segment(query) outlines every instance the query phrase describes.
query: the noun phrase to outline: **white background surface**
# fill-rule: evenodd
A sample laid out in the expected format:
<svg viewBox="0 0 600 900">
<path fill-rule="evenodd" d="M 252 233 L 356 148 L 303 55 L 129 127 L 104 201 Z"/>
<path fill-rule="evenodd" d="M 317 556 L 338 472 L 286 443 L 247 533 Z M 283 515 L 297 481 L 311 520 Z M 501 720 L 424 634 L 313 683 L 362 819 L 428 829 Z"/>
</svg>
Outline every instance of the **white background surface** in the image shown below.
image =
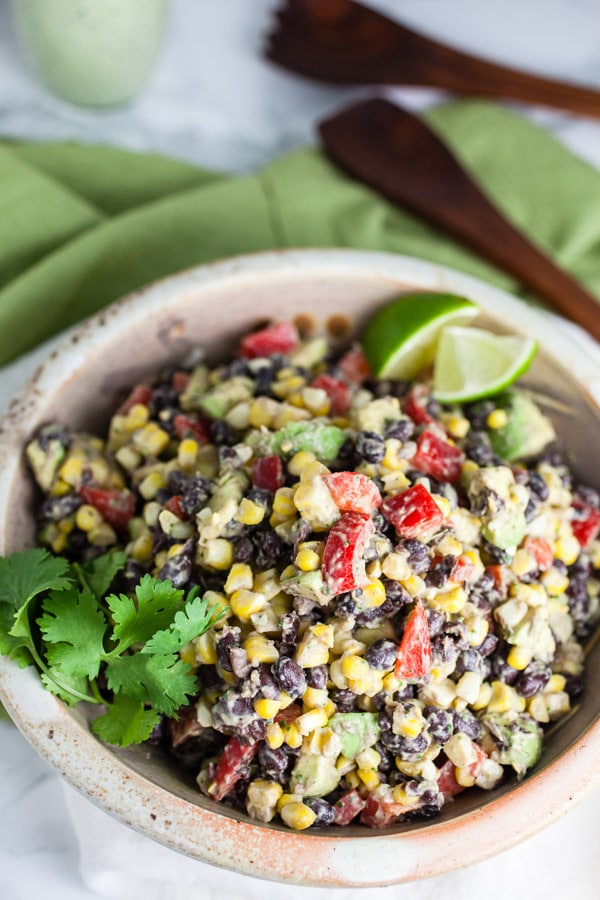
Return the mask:
<svg viewBox="0 0 600 900">
<path fill-rule="evenodd" d="M 75 109 L 47 95 L 27 70 L 15 42 L 6 0 L 0 0 L 0 135 L 42 139 L 67 138 L 161 152 L 201 164 L 235 172 L 250 171 L 285 151 L 313 141 L 313 122 L 362 91 L 322 87 L 279 72 L 261 60 L 259 51 L 277 0 L 175 0 L 163 56 L 145 92 L 134 105 L 118 111 L 97 113 Z M 274 887 L 219 871 L 187 860 L 126 830 L 63 785 L 11 725 L 0 723 L 0 900 L 92 900 L 101 896 L 166 900 L 258 896 Z M 600 86 L 600 0 L 409 0 L 379 0 L 371 5 L 400 16 L 409 24 L 470 51 L 531 70 Z M 563 896 L 587 900 L 598 897 L 600 796 L 596 795 L 530 841 L 482 864 L 433 879 L 389 889 L 327 894 L 334 897 L 391 898 L 472 900 L 475 895 L 491 900 L 552 900 Z M 600 122 L 530 108 L 526 113 L 600 168 Z M 2 408 L 33 366 L 39 352 L 0 372 L 0 404 Z M 438 98 L 433 91 L 409 89 L 393 92 L 406 104 L 418 109 Z M 312 898 L 324 892 L 275 888 L 286 898 Z"/>
</svg>

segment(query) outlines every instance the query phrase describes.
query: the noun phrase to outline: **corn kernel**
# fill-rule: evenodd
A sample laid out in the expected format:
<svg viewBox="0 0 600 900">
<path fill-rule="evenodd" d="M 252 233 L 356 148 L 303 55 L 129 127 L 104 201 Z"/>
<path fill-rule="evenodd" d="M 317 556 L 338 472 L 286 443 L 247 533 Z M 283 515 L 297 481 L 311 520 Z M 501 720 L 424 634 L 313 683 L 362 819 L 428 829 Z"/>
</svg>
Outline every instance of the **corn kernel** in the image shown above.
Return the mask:
<svg viewBox="0 0 600 900">
<path fill-rule="evenodd" d="M 115 452 L 115 458 L 122 467 L 129 472 L 132 472 L 138 468 L 141 464 L 142 457 L 140 455 L 134 448 L 129 445 L 124 445 Z"/>
<path fill-rule="evenodd" d="M 457 732 L 450 737 L 443 745 L 444 752 L 450 761 L 456 766 L 462 767 L 471 765 L 477 761 L 478 755 L 476 748 L 471 738 L 462 732 Z"/>
<path fill-rule="evenodd" d="M 249 423 L 255 428 L 259 428 L 270 425 L 275 415 L 279 408 L 279 403 L 271 398 L 261 396 L 257 398 L 251 403 L 249 411 Z"/>
<path fill-rule="evenodd" d="M 67 535 L 59 533 L 51 540 L 50 545 L 52 549 L 55 554 L 62 554 L 66 548 L 67 542 Z"/>
<path fill-rule="evenodd" d="M 426 583 L 419 575 L 411 575 L 407 578 L 400 579 L 401 585 L 407 590 L 411 597 L 415 597 L 423 593 L 426 588 Z"/>
<path fill-rule="evenodd" d="M 280 708 L 283 710 L 290 706 L 294 702 L 294 698 L 285 691 L 282 691 L 280 698 Z"/>
<path fill-rule="evenodd" d="M 179 655 L 182 661 L 190 666 L 195 667 L 197 663 L 195 647 L 192 641 L 190 641 L 182 647 L 179 651 Z"/>
<path fill-rule="evenodd" d="M 294 830 L 304 830 L 310 827 L 314 822 L 316 818 L 316 813 L 309 807 L 305 804 L 299 801 L 295 801 L 287 804 L 281 810 L 280 815 L 286 825 Z"/>
<path fill-rule="evenodd" d="M 231 594 L 235 591 L 242 590 L 251 590 L 253 586 L 254 578 L 251 567 L 245 563 L 234 563 L 231 567 L 223 589 L 227 594 Z"/>
<path fill-rule="evenodd" d="M 374 609 L 379 607 L 386 601 L 386 594 L 384 585 L 380 579 L 374 578 L 365 585 L 362 589 L 359 598 L 359 605 L 365 609 Z"/>
<path fill-rule="evenodd" d="M 308 387 L 304 387 L 301 392 L 301 397 L 303 405 L 315 416 L 326 416 L 330 412 L 331 406 L 331 401 L 328 395 L 322 388 Z"/>
<path fill-rule="evenodd" d="M 194 439 L 188 438 L 184 438 L 179 444 L 177 452 L 177 457 L 178 465 L 183 469 L 192 469 L 195 465 L 198 457 L 199 445 Z"/>
<path fill-rule="evenodd" d="M 446 419 L 445 425 L 449 433 L 453 438 L 460 439 L 465 438 L 470 428 L 470 424 L 469 420 L 462 416 L 452 415 Z"/>
<path fill-rule="evenodd" d="M 398 552 L 393 552 L 386 555 L 382 561 L 382 572 L 384 576 L 392 580 L 401 581 L 406 580 L 411 574 L 407 556 Z"/>
<path fill-rule="evenodd" d="M 195 651 L 197 662 L 207 665 L 214 665 L 217 661 L 217 656 L 214 635 L 211 629 L 193 640 L 193 644 Z"/>
<path fill-rule="evenodd" d="M 266 510 L 264 506 L 252 501 L 247 498 L 243 498 L 240 503 L 234 519 L 242 524 L 252 526 L 260 524 L 263 520 L 266 514 Z"/>
<path fill-rule="evenodd" d="M 369 791 L 375 790 L 381 782 L 378 774 L 376 770 L 358 768 L 356 773 L 358 777 Z"/>
<path fill-rule="evenodd" d="M 145 404 L 135 403 L 128 411 L 124 418 L 124 427 L 129 431 L 135 430 L 141 427 L 147 423 L 149 418 L 149 409 Z"/>
<path fill-rule="evenodd" d="M 92 529 L 88 533 L 88 541 L 94 546 L 101 547 L 110 546 L 118 542 L 115 532 L 111 526 L 105 522 L 101 522 L 100 524 Z"/>
<path fill-rule="evenodd" d="M 78 486 L 81 481 L 83 470 L 83 460 L 74 456 L 69 456 L 58 471 L 59 477 L 65 482 L 71 486 Z"/>
<path fill-rule="evenodd" d="M 277 802 L 277 811 L 280 812 L 287 804 L 298 801 L 298 796 L 294 794 L 290 793 L 282 793 Z"/>
<path fill-rule="evenodd" d="M 458 784 L 465 788 L 474 786 L 477 777 L 471 772 L 471 766 L 457 766 L 455 769 L 455 778 Z"/>
<path fill-rule="evenodd" d="M 320 689 L 308 686 L 302 696 L 302 700 L 304 709 L 308 710 L 316 708 L 325 708 L 329 699 L 327 689 Z"/>
<path fill-rule="evenodd" d="M 467 625 L 469 642 L 471 647 L 479 647 L 489 632 L 489 623 L 486 617 L 480 616 L 474 616 L 469 618 Z"/>
<path fill-rule="evenodd" d="M 507 658 L 507 662 L 509 666 L 520 671 L 524 670 L 528 666 L 531 661 L 532 656 L 532 652 L 525 647 L 521 646 L 512 646 Z"/>
<path fill-rule="evenodd" d="M 461 586 L 457 586 L 449 590 L 437 592 L 430 602 L 432 607 L 448 614 L 453 614 L 461 612 L 468 598 L 465 590 Z"/>
<path fill-rule="evenodd" d="M 277 661 L 279 657 L 279 653 L 273 641 L 268 639 L 263 635 L 252 631 L 243 642 L 243 646 L 251 663 L 264 663 L 271 664 Z M 235 609 L 233 601 L 234 594 L 231 599 L 231 604 L 235 614 Z"/>
<path fill-rule="evenodd" d="M 506 411 L 502 409 L 495 409 L 487 416 L 486 423 L 487 427 L 493 430 L 503 429 L 508 424 L 508 415 Z"/>
<path fill-rule="evenodd" d="M 294 493 L 293 489 L 285 487 L 277 490 L 274 496 L 273 503 L 273 512 L 279 516 L 286 518 L 294 516 L 297 512 L 293 497 Z"/>
<path fill-rule="evenodd" d="M 96 508 L 88 504 L 84 504 L 78 508 L 75 514 L 75 523 L 77 527 L 86 533 L 99 526 L 103 520 L 101 515 Z"/>
<path fill-rule="evenodd" d="M 488 713 L 504 713 L 513 709 L 516 693 L 510 686 L 502 682 L 496 680 L 491 683 L 492 692 L 490 700 L 487 706 Z"/>
<path fill-rule="evenodd" d="M 279 711 L 280 706 L 278 701 L 274 699 L 264 698 L 255 699 L 253 706 L 255 711 L 260 718 L 268 720 L 273 718 Z"/>
<path fill-rule="evenodd" d="M 392 672 L 391 672 L 383 676 L 383 687 L 387 694 L 392 694 L 400 688 L 401 682 L 399 678 Z"/>
<path fill-rule="evenodd" d="M 353 790 L 357 789 L 361 785 L 361 781 L 356 770 L 352 770 L 346 774 L 345 779 L 348 789 Z"/>
<path fill-rule="evenodd" d="M 417 737 L 423 730 L 425 722 L 420 709 L 416 706 L 404 709 L 400 706 L 394 710 L 392 727 L 394 733 L 404 737 L 413 738 Z"/>
<path fill-rule="evenodd" d="M 381 755 L 373 748 L 367 748 L 360 753 L 356 758 L 356 763 L 359 769 L 377 769 L 381 762 Z"/>
<path fill-rule="evenodd" d="M 270 822 L 276 814 L 277 804 L 283 792 L 281 785 L 276 782 L 259 779 L 256 779 L 249 784 L 247 794 L 247 812 L 250 817 L 266 823 Z"/>
<path fill-rule="evenodd" d="M 315 571 L 320 568 L 321 562 L 320 557 L 318 553 L 311 549 L 306 548 L 299 551 L 296 556 L 294 561 L 296 566 L 303 572 Z"/>
<path fill-rule="evenodd" d="M 133 433 L 132 441 L 136 449 L 144 456 L 157 456 L 166 450 L 170 440 L 168 433 L 162 429 L 154 422 L 150 422 L 142 428 Z"/>
<path fill-rule="evenodd" d="M 350 655 L 344 656 L 341 661 L 341 669 L 344 676 L 348 679 L 357 679 L 365 677 L 368 673 L 370 668 L 367 660 L 362 657 L 351 654 Z"/>
<path fill-rule="evenodd" d="M 230 541 L 222 538 L 215 538 L 208 541 L 204 549 L 203 556 L 203 560 L 204 564 L 212 568 L 222 571 L 229 569 L 233 562 L 233 547 Z"/>
<path fill-rule="evenodd" d="M 471 671 L 465 671 L 456 684 L 456 696 L 468 703 L 476 702 L 479 696 L 482 682 L 482 678 L 478 673 Z"/>
<path fill-rule="evenodd" d="M 63 496 L 66 494 L 71 492 L 71 486 L 67 482 L 60 478 L 58 478 L 53 484 L 50 492 L 51 496 L 56 497 Z"/>
<path fill-rule="evenodd" d="M 292 749 L 297 749 L 302 745 L 303 737 L 296 723 L 288 723 L 283 727 L 285 743 Z"/>
<path fill-rule="evenodd" d="M 574 535 L 567 534 L 559 538 L 554 544 L 553 548 L 554 556 L 568 566 L 573 565 L 577 559 L 581 551 L 581 547 Z"/>
<path fill-rule="evenodd" d="M 266 726 L 265 737 L 265 741 L 271 749 L 278 749 L 284 744 L 284 733 L 279 723 L 273 722 Z"/>
<path fill-rule="evenodd" d="M 487 682 L 483 682 L 480 689 L 477 699 L 471 705 L 474 710 L 479 710 L 487 707 L 492 697 L 492 686 Z"/>
<path fill-rule="evenodd" d="M 301 476 L 305 469 L 317 460 L 314 454 L 308 451 L 297 451 L 287 463 L 288 472 L 295 476 Z"/>
<path fill-rule="evenodd" d="M 305 736 L 318 728 L 324 727 L 327 723 L 327 715 L 323 709 L 315 708 L 299 716 L 296 720 L 296 725 L 301 735 Z"/>
<path fill-rule="evenodd" d="M 567 589 L 569 585 L 569 578 L 558 570 L 556 567 L 553 566 L 541 575 L 541 579 L 540 579 L 546 590 L 550 596 L 558 596 L 564 593 Z"/>
<path fill-rule="evenodd" d="M 451 504 L 448 499 L 438 494 L 433 493 L 432 496 L 436 504 L 442 513 L 445 519 L 449 516 L 452 510 Z"/>
<path fill-rule="evenodd" d="M 565 691 L 566 681 L 564 675 L 557 673 L 553 673 L 550 677 L 544 689 L 544 693 L 550 693 Z"/>
<path fill-rule="evenodd" d="M 303 667 L 308 668 L 327 664 L 329 659 L 329 650 L 333 647 L 334 637 L 332 625 L 318 623 L 309 627 L 301 638 L 296 651 L 296 661 Z"/>
<path fill-rule="evenodd" d="M 381 462 L 382 467 L 386 468 L 393 471 L 398 470 L 402 471 L 404 460 L 398 455 L 402 445 L 398 439 L 394 438 L 390 438 L 385 441 L 385 454 Z"/>
</svg>

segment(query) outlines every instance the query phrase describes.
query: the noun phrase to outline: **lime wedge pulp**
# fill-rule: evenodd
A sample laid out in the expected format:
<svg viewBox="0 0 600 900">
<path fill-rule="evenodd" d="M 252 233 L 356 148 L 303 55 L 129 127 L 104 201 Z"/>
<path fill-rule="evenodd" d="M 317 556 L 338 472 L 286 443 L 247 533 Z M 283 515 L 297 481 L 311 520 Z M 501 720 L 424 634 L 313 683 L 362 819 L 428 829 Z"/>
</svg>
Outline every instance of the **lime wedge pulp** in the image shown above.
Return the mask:
<svg viewBox="0 0 600 900">
<path fill-rule="evenodd" d="M 455 326 L 444 329 L 439 341 L 434 363 L 433 394 L 441 402 L 448 403 L 473 401 L 501 392 L 515 382 L 529 368 L 538 347 L 535 340 L 517 335 L 499 335 L 480 328 Z"/>
<path fill-rule="evenodd" d="M 362 347 L 373 372 L 377 377 L 404 379 L 412 379 L 433 362 L 440 333 L 446 326 L 462 324 L 471 320 L 478 312 L 477 305 L 462 297 L 443 293 L 422 292 L 403 295 L 375 312 L 367 325 L 362 338 Z"/>
</svg>

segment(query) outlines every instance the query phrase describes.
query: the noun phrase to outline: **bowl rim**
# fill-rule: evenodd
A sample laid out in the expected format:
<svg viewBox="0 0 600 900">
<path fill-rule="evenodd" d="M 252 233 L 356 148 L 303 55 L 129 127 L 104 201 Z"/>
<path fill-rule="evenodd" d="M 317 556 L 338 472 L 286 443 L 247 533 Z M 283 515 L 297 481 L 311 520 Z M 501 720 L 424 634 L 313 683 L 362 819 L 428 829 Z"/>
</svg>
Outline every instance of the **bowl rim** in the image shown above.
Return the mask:
<svg viewBox="0 0 600 900">
<path fill-rule="evenodd" d="M 529 837 L 600 788 L 600 718 L 578 740 L 541 771 L 528 777 L 519 787 L 480 808 L 450 821 L 393 834 L 380 832 L 364 837 L 284 831 L 238 820 L 180 798 L 134 771 L 83 727 L 74 728 L 74 719 L 57 699 L 43 688 L 32 668 L 21 669 L 13 660 L 0 656 L 0 696 L 10 714 L 29 742 L 71 785 L 117 819 L 165 845 L 198 860 L 257 877 L 315 886 L 382 886 L 440 874 L 454 868 L 478 862 Z M 503 326 L 525 334 L 543 335 L 543 350 L 558 361 L 569 358 L 570 371 L 595 405 L 600 404 L 600 373 L 598 345 L 564 320 L 465 273 L 422 260 L 379 251 L 315 249 L 269 251 L 212 262 L 167 277 L 122 298 L 76 327 L 47 359 L 12 402 L 0 432 L 0 549 L 4 547 L 7 499 L 31 413 L 42 406 L 47 395 L 80 369 L 89 351 L 107 345 L 125 321 L 157 312 L 166 298 L 217 284 L 228 286 L 249 279 L 294 278 L 355 274 L 425 290 L 443 290 L 466 295 L 494 316 L 501 310 Z M 544 790 L 537 789 L 543 777 Z"/>
</svg>

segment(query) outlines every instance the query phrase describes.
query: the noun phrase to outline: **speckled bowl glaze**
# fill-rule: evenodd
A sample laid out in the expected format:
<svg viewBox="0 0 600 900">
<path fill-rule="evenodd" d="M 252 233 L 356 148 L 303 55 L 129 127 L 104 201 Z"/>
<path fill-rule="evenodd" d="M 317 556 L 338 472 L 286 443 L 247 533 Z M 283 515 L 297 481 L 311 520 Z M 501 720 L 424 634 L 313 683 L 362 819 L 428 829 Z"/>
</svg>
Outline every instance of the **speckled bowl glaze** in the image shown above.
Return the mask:
<svg viewBox="0 0 600 900">
<path fill-rule="evenodd" d="M 551 413 L 576 474 L 584 481 L 597 482 L 597 455 L 600 444 L 600 363 L 598 347 L 557 319 L 468 276 L 424 262 L 393 255 L 352 251 L 309 250 L 276 252 L 226 260 L 176 275 L 122 300 L 82 325 L 46 362 L 11 408 L 0 434 L 0 554 L 34 544 L 33 489 L 23 462 L 22 445 L 39 425 L 56 417 L 80 428 L 102 428 L 122 389 L 185 353 L 191 346 L 202 346 L 213 361 L 234 348 L 240 336 L 268 319 L 302 318 L 304 325 L 348 341 L 377 307 L 405 290 L 441 290 L 464 294 L 480 304 L 483 325 L 536 337 L 541 348 L 526 382 L 551 398 Z M 468 791 L 447 804 L 440 817 L 376 832 L 360 826 L 295 833 L 276 825 L 261 825 L 204 798 L 162 755 L 143 746 L 118 752 L 100 743 L 89 731 L 86 709 L 69 710 L 42 688 L 34 669 L 21 669 L 5 658 L 0 659 L 0 697 L 27 739 L 73 786 L 121 821 L 168 846 L 200 860 L 258 877 L 319 886 L 372 886 L 398 883 L 437 874 L 484 859 L 523 840 L 561 815 L 600 785 L 600 645 L 593 641 L 588 649 L 587 688 L 571 715 L 548 735 L 541 761 L 521 784 L 510 781 L 494 792 Z"/>
</svg>

